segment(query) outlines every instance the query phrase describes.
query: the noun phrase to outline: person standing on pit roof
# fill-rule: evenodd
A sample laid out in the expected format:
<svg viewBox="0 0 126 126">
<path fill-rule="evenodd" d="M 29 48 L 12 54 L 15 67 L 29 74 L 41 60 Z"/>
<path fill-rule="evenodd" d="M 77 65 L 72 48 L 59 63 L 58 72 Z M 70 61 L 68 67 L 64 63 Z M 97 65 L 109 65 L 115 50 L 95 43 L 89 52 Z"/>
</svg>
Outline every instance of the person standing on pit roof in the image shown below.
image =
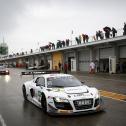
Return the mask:
<svg viewBox="0 0 126 126">
<path fill-rule="evenodd" d="M 112 34 L 113 38 L 114 38 L 117 32 L 117 31 L 113 26 L 112 29 Z"/>
<path fill-rule="evenodd" d="M 124 26 L 123 31 L 124 29 L 123 35 L 126 35 L 126 23 L 124 23 Z"/>
</svg>

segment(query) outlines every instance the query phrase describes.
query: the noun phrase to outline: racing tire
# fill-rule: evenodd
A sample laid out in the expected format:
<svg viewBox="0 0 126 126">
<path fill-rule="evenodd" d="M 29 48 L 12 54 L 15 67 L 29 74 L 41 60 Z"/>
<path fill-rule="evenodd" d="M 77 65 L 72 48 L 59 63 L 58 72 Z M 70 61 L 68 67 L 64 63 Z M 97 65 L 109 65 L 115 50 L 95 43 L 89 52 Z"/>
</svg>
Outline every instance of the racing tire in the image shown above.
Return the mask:
<svg viewBox="0 0 126 126">
<path fill-rule="evenodd" d="M 32 99 L 35 95 L 35 91 L 32 89 L 30 89 L 30 92 Z"/>
<path fill-rule="evenodd" d="M 44 94 L 42 94 L 41 103 L 42 109 L 44 113 L 47 113 L 47 102 L 46 98 Z"/>
<path fill-rule="evenodd" d="M 22 89 L 24 100 L 28 100 L 27 97 L 26 88 L 23 84 Z"/>
</svg>

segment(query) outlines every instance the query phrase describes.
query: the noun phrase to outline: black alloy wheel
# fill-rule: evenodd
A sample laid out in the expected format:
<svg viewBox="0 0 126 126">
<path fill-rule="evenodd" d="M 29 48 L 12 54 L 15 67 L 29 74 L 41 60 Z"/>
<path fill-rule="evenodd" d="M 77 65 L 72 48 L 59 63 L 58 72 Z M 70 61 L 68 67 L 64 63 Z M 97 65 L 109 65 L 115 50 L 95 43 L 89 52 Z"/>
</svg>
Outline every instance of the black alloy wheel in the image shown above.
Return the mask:
<svg viewBox="0 0 126 126">
<path fill-rule="evenodd" d="M 47 103 L 46 98 L 44 94 L 42 94 L 41 103 L 42 109 L 44 113 L 47 113 Z"/>
<path fill-rule="evenodd" d="M 22 87 L 23 96 L 26 101 L 27 99 L 26 89 L 24 85 Z"/>
</svg>

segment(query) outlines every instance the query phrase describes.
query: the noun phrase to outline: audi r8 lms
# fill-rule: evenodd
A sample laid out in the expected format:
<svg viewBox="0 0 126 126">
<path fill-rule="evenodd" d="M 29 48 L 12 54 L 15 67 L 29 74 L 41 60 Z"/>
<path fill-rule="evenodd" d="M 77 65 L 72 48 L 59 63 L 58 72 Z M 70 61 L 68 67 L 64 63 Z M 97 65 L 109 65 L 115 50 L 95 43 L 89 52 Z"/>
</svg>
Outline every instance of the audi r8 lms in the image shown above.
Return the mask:
<svg viewBox="0 0 126 126">
<path fill-rule="evenodd" d="M 0 65 L 0 75 L 9 75 L 9 71 L 6 67 L 5 65 L 1 64 Z"/>
<path fill-rule="evenodd" d="M 96 88 L 87 86 L 72 75 L 66 74 L 41 74 L 33 79 L 33 80 L 25 82 L 22 86 L 23 95 L 25 100 L 28 100 L 42 109 L 45 113 L 52 114 L 59 114 L 63 115 L 68 114 L 79 114 L 86 113 L 95 112 L 99 111 L 103 109 L 102 102 L 99 91 Z"/>
</svg>

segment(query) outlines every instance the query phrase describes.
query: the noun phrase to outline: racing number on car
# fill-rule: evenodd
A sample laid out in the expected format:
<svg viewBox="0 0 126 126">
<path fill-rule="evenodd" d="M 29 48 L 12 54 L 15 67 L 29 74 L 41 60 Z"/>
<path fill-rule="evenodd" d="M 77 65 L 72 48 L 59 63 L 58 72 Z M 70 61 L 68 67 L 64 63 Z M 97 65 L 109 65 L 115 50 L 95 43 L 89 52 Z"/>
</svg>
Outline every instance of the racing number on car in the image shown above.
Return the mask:
<svg viewBox="0 0 126 126">
<path fill-rule="evenodd" d="M 91 100 L 80 100 L 82 101 L 77 101 L 77 103 L 79 106 L 84 105 L 90 105 L 91 104 Z"/>
</svg>

